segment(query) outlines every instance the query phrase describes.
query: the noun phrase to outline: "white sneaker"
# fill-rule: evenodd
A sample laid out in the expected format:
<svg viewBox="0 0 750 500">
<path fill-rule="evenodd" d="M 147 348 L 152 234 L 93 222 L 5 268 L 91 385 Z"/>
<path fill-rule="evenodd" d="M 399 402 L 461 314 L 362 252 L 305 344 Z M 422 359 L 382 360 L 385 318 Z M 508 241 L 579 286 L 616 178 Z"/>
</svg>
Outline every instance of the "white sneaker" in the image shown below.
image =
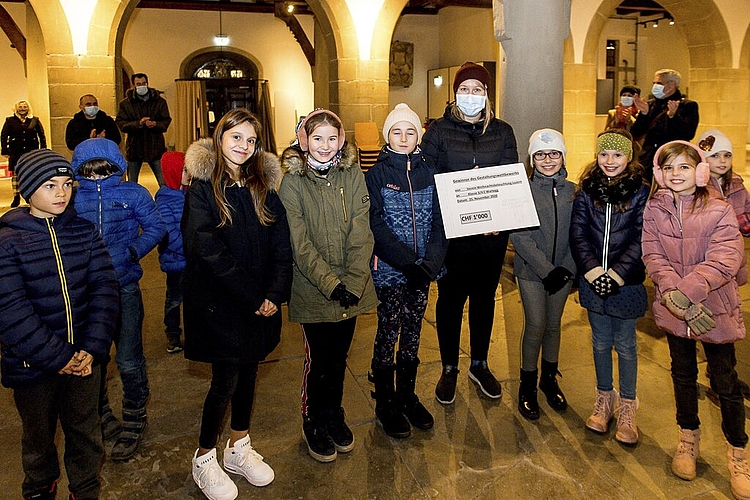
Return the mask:
<svg viewBox="0 0 750 500">
<path fill-rule="evenodd" d="M 192 473 L 195 483 L 209 500 L 234 500 L 238 495 L 238 488 L 225 472 L 221 468 L 216 458 L 216 450 L 212 449 L 210 453 L 197 457 L 198 449 L 195 453 L 192 462 L 193 466 Z"/>
<path fill-rule="evenodd" d="M 249 435 L 235 442 L 234 447 L 229 447 L 229 440 L 223 454 L 223 460 L 225 469 L 230 472 L 243 475 L 252 485 L 260 487 L 268 485 L 274 480 L 275 476 L 273 469 L 263 461 L 263 457 L 252 448 Z"/>
</svg>

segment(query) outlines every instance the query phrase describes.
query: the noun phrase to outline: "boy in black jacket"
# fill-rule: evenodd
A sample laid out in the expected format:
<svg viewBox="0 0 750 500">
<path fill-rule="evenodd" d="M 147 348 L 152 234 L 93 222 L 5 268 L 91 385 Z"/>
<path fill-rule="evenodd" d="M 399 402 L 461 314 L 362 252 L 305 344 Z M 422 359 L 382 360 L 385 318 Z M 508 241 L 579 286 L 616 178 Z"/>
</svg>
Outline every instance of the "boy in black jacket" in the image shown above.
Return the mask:
<svg viewBox="0 0 750 500">
<path fill-rule="evenodd" d="M 109 350 L 118 314 L 118 294 L 117 279 L 109 255 L 99 234 L 91 223 L 79 217 L 69 204 L 74 174 L 70 162 L 52 150 L 36 150 L 21 156 L 17 166 L 20 194 L 29 202 L 29 207 L 12 210 L 0 218 L 0 366 L 3 385 L 13 389 L 14 400 L 23 424 L 22 463 L 25 475 L 21 491 L 25 499 L 54 499 L 60 470 L 54 441 L 58 419 L 65 435 L 65 464 L 71 497 L 78 500 L 98 498 L 100 487 L 99 470 L 104 454 L 97 410 L 101 361 Z"/>
</svg>

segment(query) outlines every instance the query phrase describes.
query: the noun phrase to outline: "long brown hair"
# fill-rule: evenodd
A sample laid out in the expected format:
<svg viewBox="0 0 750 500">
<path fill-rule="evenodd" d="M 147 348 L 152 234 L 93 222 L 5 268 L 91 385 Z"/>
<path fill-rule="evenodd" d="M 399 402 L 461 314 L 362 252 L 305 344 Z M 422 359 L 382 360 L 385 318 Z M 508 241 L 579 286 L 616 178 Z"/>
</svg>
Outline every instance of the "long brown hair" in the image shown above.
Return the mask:
<svg viewBox="0 0 750 500">
<path fill-rule="evenodd" d="M 219 227 L 232 223 L 232 215 L 233 207 L 227 203 L 225 192 L 226 187 L 235 182 L 239 182 L 247 188 L 251 194 L 256 215 L 262 225 L 270 225 L 274 220 L 273 214 L 269 212 L 265 205 L 267 194 L 271 188 L 266 177 L 263 173 L 263 158 L 264 152 L 262 136 L 262 126 L 259 119 L 249 110 L 245 108 L 236 108 L 225 114 L 218 123 L 213 135 L 213 143 L 216 154 L 216 164 L 211 175 L 214 196 L 219 212 L 220 222 Z M 247 123 L 252 126 L 257 136 L 254 152 L 246 162 L 239 168 L 239 178 L 234 178 L 233 172 L 229 167 L 222 151 L 222 140 L 224 133 L 243 123 Z"/>
<path fill-rule="evenodd" d="M 679 155 L 684 155 L 690 164 L 696 169 L 697 165 L 703 161 L 700 155 L 695 148 L 685 144 L 677 142 L 669 144 L 662 148 L 656 161 L 660 167 L 668 163 Z M 705 206 L 710 196 L 707 187 L 697 185 L 691 206 L 691 212 L 693 212 L 698 208 Z M 650 195 L 651 196 L 660 188 L 654 179 Z"/>
</svg>

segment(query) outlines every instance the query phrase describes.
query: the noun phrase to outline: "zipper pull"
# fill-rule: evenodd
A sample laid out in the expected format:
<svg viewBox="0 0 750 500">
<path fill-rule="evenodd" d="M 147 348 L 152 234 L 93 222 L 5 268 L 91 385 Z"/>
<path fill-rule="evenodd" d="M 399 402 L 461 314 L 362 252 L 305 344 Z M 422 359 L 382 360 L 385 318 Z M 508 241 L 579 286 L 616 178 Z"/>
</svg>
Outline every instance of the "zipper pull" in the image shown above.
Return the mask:
<svg viewBox="0 0 750 500">
<path fill-rule="evenodd" d="M 558 195 L 556 184 L 556 180 L 553 180 L 553 192 L 555 197 L 559 196 Z"/>
</svg>

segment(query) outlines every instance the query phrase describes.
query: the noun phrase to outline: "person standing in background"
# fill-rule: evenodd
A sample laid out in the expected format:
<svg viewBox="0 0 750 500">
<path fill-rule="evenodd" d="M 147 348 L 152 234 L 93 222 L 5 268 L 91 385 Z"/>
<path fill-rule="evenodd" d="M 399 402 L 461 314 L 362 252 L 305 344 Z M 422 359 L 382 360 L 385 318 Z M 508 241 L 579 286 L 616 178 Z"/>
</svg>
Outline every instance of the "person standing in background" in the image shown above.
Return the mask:
<svg viewBox="0 0 750 500">
<path fill-rule="evenodd" d="M 68 122 L 65 135 L 66 145 L 69 150 L 73 151 L 77 145 L 87 139 L 99 137 L 108 139 L 119 145 L 121 141 L 121 134 L 115 123 L 114 119 L 99 109 L 97 98 L 91 94 L 84 94 L 79 100 L 79 107 L 80 111 L 74 115 L 72 119 Z"/>
<path fill-rule="evenodd" d="M 15 173 L 15 166 L 21 155 L 32 150 L 48 148 L 43 127 L 39 119 L 33 115 L 30 104 L 25 100 L 20 100 L 13 107 L 13 115 L 7 118 L 0 134 L 1 154 L 8 157 L 8 170 L 13 173 L 12 180 L 13 199 L 10 207 L 14 208 L 20 205 L 20 196 L 17 177 Z"/>
<path fill-rule="evenodd" d="M 638 109 L 634 103 L 634 96 L 641 94 L 641 88 L 634 86 L 626 85 L 620 91 L 619 101 L 614 109 L 609 110 L 605 130 L 616 128 L 624 129 L 629 131 L 636 119 L 638 113 Z"/>
</svg>

